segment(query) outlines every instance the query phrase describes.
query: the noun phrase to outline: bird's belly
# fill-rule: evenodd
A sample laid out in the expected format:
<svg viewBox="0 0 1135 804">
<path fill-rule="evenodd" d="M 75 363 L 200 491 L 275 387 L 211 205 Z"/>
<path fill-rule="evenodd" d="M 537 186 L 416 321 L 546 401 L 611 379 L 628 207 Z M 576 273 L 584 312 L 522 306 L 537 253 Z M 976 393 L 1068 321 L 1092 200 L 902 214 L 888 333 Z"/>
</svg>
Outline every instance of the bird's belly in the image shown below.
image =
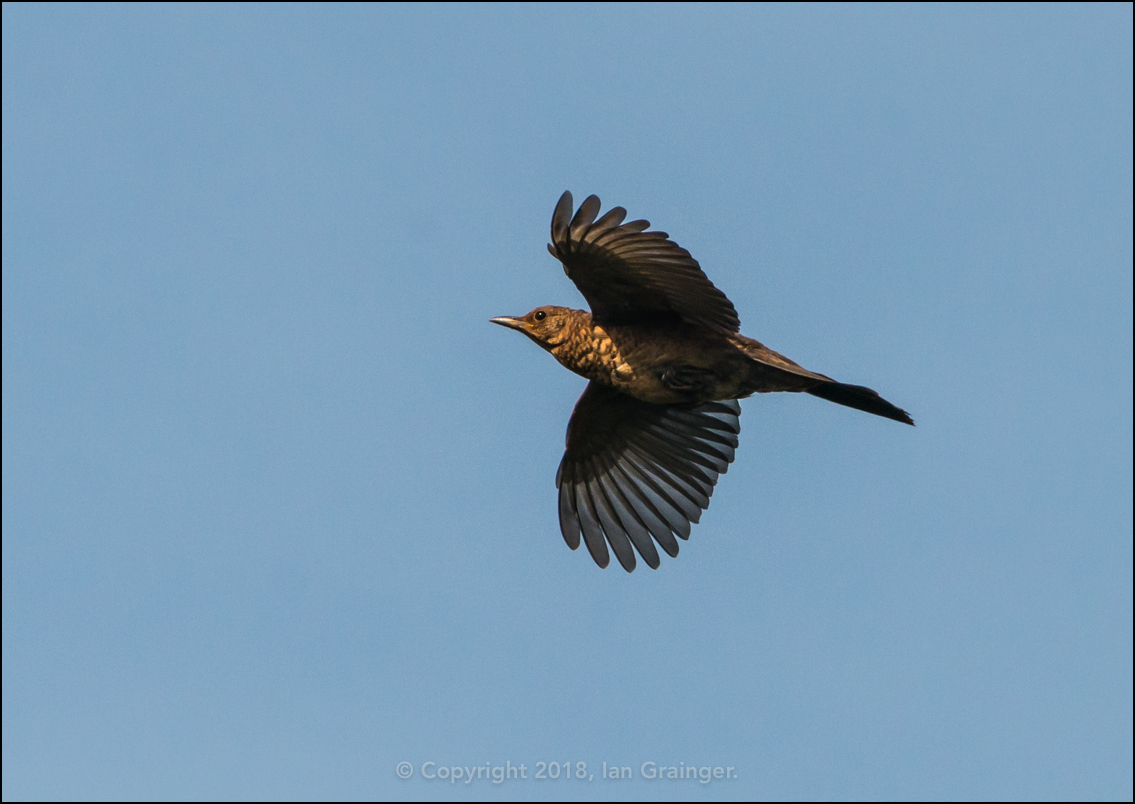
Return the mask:
<svg viewBox="0 0 1135 804">
<path fill-rule="evenodd" d="M 700 403 L 709 401 L 733 399 L 743 396 L 744 357 L 734 350 L 699 349 L 697 343 L 675 345 L 668 349 L 648 348 L 619 349 L 619 359 L 609 374 L 609 384 L 621 391 L 644 401 L 660 404 Z"/>
<path fill-rule="evenodd" d="M 620 377 L 616 374 L 612 376 L 609 384 L 621 391 L 641 400 L 657 404 L 681 404 L 733 399 L 747 395 L 736 381 L 688 364 L 673 364 L 662 366 L 654 365 L 634 373 L 634 377 Z"/>
</svg>

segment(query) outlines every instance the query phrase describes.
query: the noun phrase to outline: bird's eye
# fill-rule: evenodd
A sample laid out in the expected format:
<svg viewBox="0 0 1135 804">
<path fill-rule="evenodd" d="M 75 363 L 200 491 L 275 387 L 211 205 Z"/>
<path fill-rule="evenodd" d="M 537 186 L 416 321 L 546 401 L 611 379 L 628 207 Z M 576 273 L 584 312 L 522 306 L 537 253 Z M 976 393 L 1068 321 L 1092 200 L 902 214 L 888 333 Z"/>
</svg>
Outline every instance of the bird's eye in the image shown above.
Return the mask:
<svg viewBox="0 0 1135 804">
<path fill-rule="evenodd" d="M 546 312 L 541 310 L 542 311 L 537 311 L 534 315 L 534 319 L 539 322 L 544 320 L 547 316 Z"/>
</svg>

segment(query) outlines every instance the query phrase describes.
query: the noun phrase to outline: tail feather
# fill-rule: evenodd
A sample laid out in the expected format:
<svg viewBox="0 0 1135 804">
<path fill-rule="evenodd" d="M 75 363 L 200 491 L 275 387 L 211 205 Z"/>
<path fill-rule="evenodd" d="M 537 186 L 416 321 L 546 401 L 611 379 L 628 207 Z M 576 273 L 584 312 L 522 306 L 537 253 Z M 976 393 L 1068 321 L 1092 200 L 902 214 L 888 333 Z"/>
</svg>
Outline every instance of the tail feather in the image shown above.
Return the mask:
<svg viewBox="0 0 1135 804">
<path fill-rule="evenodd" d="M 826 400 L 914 426 L 914 421 L 905 411 L 886 401 L 875 391 L 866 387 L 833 382 L 822 384 L 807 390 L 807 393 Z"/>
</svg>

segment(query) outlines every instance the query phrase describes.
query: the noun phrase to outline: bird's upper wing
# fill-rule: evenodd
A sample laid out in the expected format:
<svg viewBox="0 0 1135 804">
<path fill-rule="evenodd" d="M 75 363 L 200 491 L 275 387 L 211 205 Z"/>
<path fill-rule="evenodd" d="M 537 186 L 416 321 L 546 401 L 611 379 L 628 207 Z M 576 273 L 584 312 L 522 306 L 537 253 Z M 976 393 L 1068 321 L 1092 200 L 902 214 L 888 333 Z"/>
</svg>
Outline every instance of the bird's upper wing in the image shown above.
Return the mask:
<svg viewBox="0 0 1135 804">
<path fill-rule="evenodd" d="M 709 503 L 716 481 L 732 462 L 738 441 L 740 406 L 736 400 L 688 406 L 672 406 L 647 403 L 592 381 L 578 400 L 568 426 L 567 447 L 556 477 L 559 494 L 559 518 L 562 535 L 573 550 L 579 547 L 581 534 L 595 562 L 605 568 L 609 563 L 608 543 L 622 566 L 629 572 L 637 565 L 632 544 L 649 566 L 657 569 L 660 559 L 651 537 L 672 557 L 679 553 L 675 534 L 685 540 Z"/>
<path fill-rule="evenodd" d="M 602 203 L 595 195 L 589 196 L 572 217 L 573 201 L 571 192 L 565 192 L 558 202 L 552 218 L 550 252 L 562 262 L 566 273 L 586 299 L 597 322 L 641 321 L 662 315 L 675 314 L 689 321 L 727 332 L 739 332 L 739 319 L 731 302 L 703 273 L 698 263 L 688 252 L 669 239 L 667 233 L 646 231 L 650 223 L 644 220 L 622 223 L 627 213 L 622 207 L 615 207 L 596 220 Z"/>
</svg>

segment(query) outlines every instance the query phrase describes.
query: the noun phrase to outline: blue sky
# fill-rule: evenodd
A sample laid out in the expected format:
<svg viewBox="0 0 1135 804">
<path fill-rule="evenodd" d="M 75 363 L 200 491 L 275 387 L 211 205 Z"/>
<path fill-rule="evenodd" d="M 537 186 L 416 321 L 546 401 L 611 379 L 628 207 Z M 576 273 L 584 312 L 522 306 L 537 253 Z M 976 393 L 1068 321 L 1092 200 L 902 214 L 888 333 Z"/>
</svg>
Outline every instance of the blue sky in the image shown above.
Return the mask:
<svg viewBox="0 0 1135 804">
<path fill-rule="evenodd" d="M 1132 793 L 1132 6 L 669 7 L 45 6 L 3 5 L 3 798 L 956 798 L 1131 799 Z M 486 321 L 544 304 L 584 305 L 545 247 L 552 208 L 565 188 L 646 217 L 690 250 L 739 310 L 743 331 L 818 372 L 877 389 L 916 418 L 915 429 L 797 394 L 744 400 L 738 456 L 689 542 L 658 570 L 601 570 L 559 537 L 553 481 L 571 408 L 585 384 L 525 339 Z M 528 779 L 455 783 L 421 776 L 441 768 L 524 764 Z M 643 763 L 735 768 L 736 777 L 707 783 L 642 778 Z M 590 780 L 535 780 L 537 762 L 585 762 Z M 634 770 L 631 780 L 602 780 L 602 763 Z"/>
</svg>

